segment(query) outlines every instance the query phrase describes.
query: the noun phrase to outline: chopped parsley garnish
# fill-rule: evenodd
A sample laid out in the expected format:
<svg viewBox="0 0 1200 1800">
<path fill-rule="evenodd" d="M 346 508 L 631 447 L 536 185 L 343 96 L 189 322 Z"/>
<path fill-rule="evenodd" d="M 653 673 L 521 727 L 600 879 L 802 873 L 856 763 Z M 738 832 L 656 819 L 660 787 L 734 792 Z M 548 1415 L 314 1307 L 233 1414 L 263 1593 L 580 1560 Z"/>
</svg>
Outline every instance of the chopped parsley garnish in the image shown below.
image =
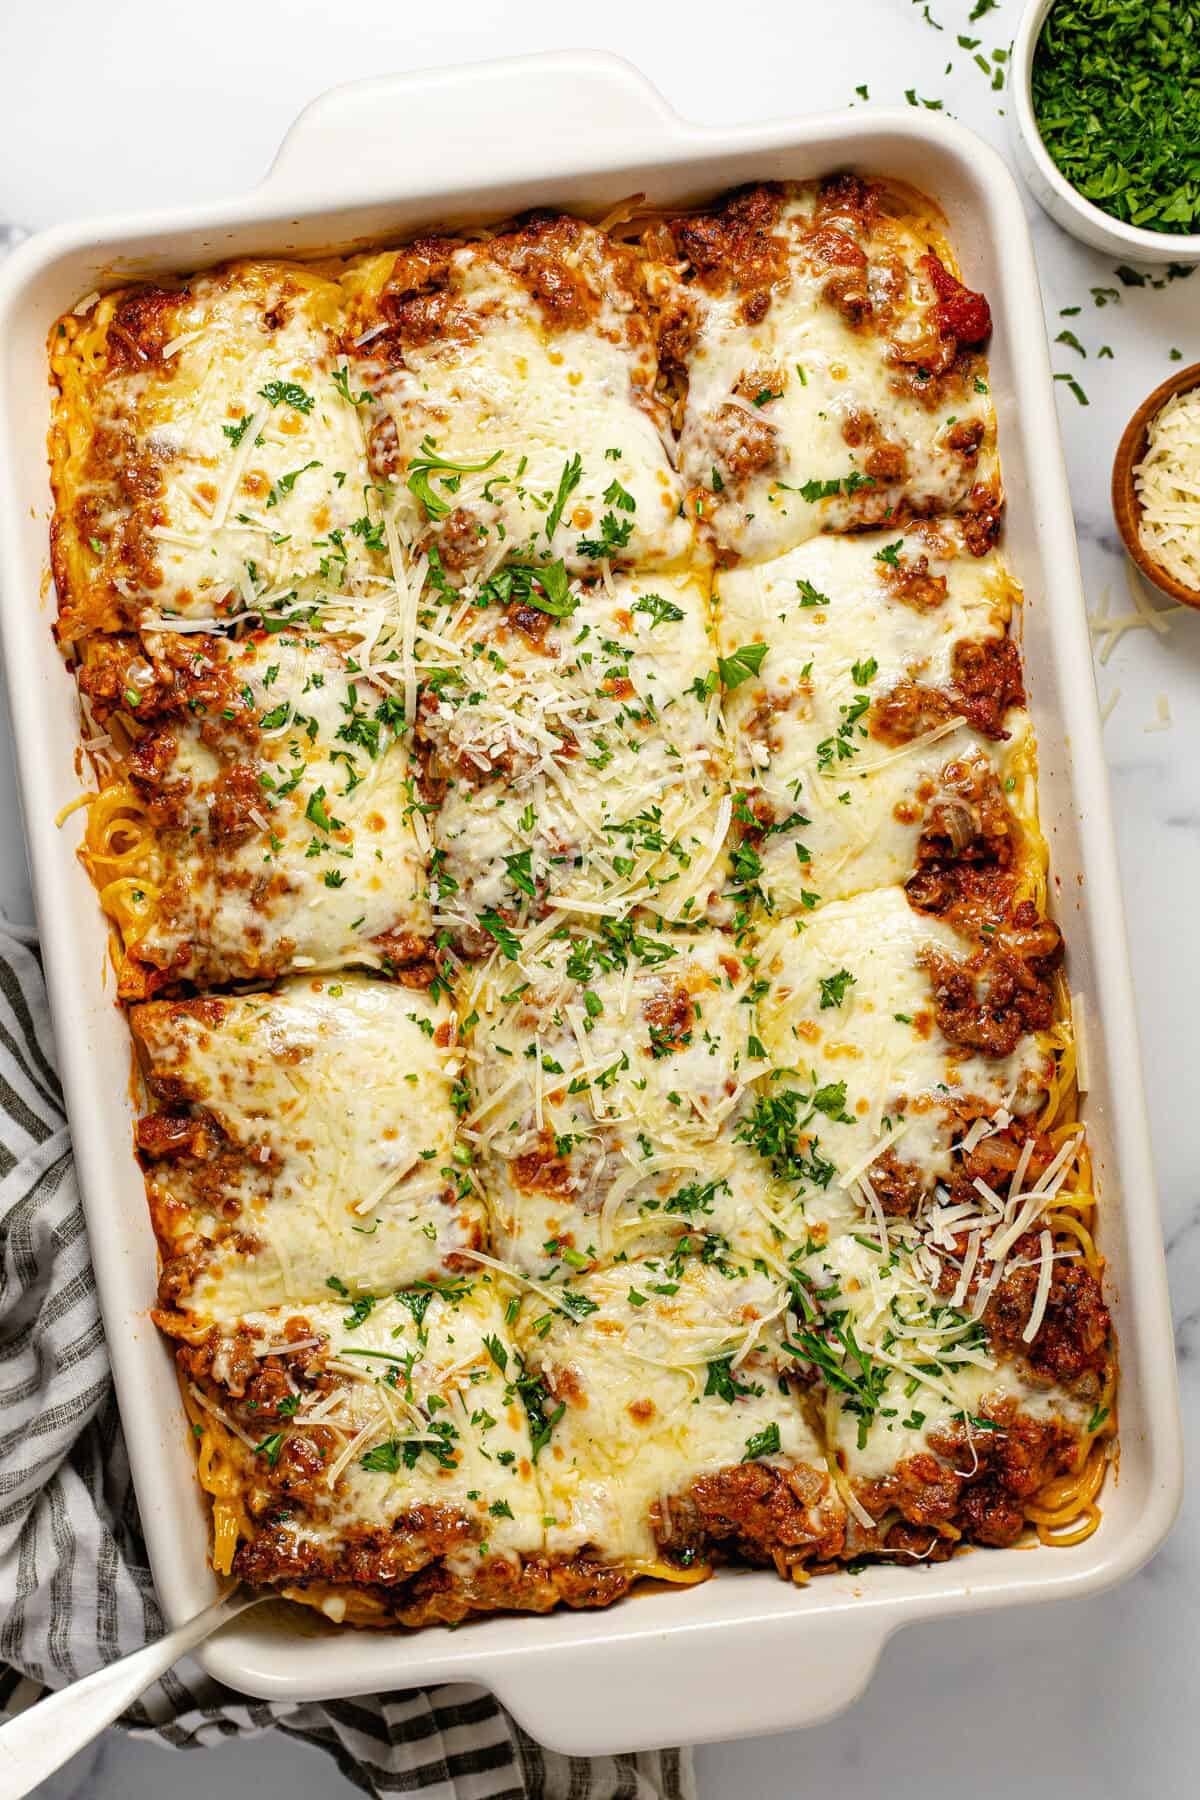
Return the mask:
<svg viewBox="0 0 1200 1800">
<path fill-rule="evenodd" d="M 486 581 L 479 590 L 479 601 L 506 607 L 513 604 L 530 607 L 559 619 L 570 617 L 578 608 L 579 600 L 570 590 L 569 579 L 564 563 L 559 560 L 540 565 L 509 562 Z"/>
<path fill-rule="evenodd" d="M 707 1379 L 704 1391 L 705 1397 L 717 1397 L 732 1405 L 738 1397 L 752 1394 L 752 1388 L 739 1384 L 732 1371 L 732 1355 L 708 1361 L 707 1368 Z"/>
<path fill-rule="evenodd" d="M 1192 233 L 1200 229 L 1200 169 L 1194 148 L 1200 137 L 1200 32 L 1193 0 L 1092 0 L 1057 0 L 1043 26 L 1033 59 L 1031 100 L 1046 150 L 1069 183 L 1097 208 L 1130 225 L 1164 233 Z"/>
<path fill-rule="evenodd" d="M 343 829 L 343 823 L 329 814 L 325 805 L 326 790 L 323 785 L 316 788 L 310 797 L 305 810 L 305 817 L 320 829 L 327 832 Z"/>
<path fill-rule="evenodd" d="M 618 520 L 614 512 L 610 511 L 604 514 L 600 522 L 601 538 L 580 538 L 577 543 L 577 552 L 580 556 L 595 559 L 609 558 L 617 551 L 624 549 L 628 544 L 633 528 L 633 518 Z"/>
<path fill-rule="evenodd" d="M 486 909 L 478 915 L 478 923 L 496 942 L 505 958 L 511 961 L 517 961 L 520 951 L 520 943 L 516 935 L 504 920 L 492 909 Z"/>
<path fill-rule="evenodd" d="M 333 383 L 339 394 L 351 405 L 357 407 L 374 402 L 374 396 L 364 389 L 356 395 L 351 392 L 349 382 L 349 370 L 345 364 L 334 370 L 332 377 Z"/>
<path fill-rule="evenodd" d="M 272 380 L 259 390 L 260 395 L 273 407 L 284 404 L 306 414 L 311 412 L 315 403 L 313 396 L 297 383 Z"/>
<path fill-rule="evenodd" d="M 780 1429 L 777 1422 L 772 1421 L 759 1432 L 751 1435 L 746 1441 L 746 1448 L 741 1462 L 752 1461 L 764 1456 L 780 1452 L 781 1445 Z"/>
<path fill-rule="evenodd" d="M 648 594 L 640 597 L 631 610 L 635 613 L 647 613 L 651 618 L 653 627 L 661 624 L 682 621 L 685 615 L 679 607 L 658 594 Z"/>
<path fill-rule="evenodd" d="M 437 453 L 433 439 L 426 437 L 422 441 L 418 454 L 409 461 L 406 486 L 423 507 L 426 519 L 431 521 L 446 517 L 452 510 L 451 504 L 433 491 L 429 478 L 435 474 L 452 478 L 489 469 L 501 458 L 502 451 L 498 451 L 482 462 L 468 463 L 445 458 Z"/>
<path fill-rule="evenodd" d="M 811 480 L 801 485 L 798 491 L 805 501 L 811 503 L 843 493 L 848 497 L 864 487 L 872 487 L 876 484 L 873 478 L 854 471 L 844 477 Z"/>
<path fill-rule="evenodd" d="M 580 456 L 576 454 L 563 467 L 554 501 L 551 506 L 546 520 L 545 535 L 548 543 L 560 523 L 565 505 L 570 495 L 578 486 L 582 477 L 582 465 Z"/>
<path fill-rule="evenodd" d="M 874 560 L 895 569 L 900 568 L 899 557 L 899 552 L 903 545 L 903 538 L 884 546 L 874 554 Z"/>
<path fill-rule="evenodd" d="M 768 646 L 762 643 L 739 646 L 728 658 L 723 657 L 717 658 L 720 677 L 726 689 L 732 691 L 758 674 L 768 651 Z"/>
<path fill-rule="evenodd" d="M 841 1007 L 844 1002 L 848 988 L 856 984 L 856 978 L 847 969 L 842 969 L 832 975 L 820 978 L 819 984 L 821 993 L 820 1006 L 822 1010 Z"/>
<path fill-rule="evenodd" d="M 1088 397 L 1080 384 L 1072 375 L 1056 373 L 1053 380 L 1066 382 L 1079 403 L 1085 407 L 1089 404 Z"/>
<path fill-rule="evenodd" d="M 518 853 L 504 856 L 504 860 L 511 884 L 519 890 L 531 897 L 535 897 L 536 891 L 531 872 L 532 851 L 527 849 Z"/>
</svg>

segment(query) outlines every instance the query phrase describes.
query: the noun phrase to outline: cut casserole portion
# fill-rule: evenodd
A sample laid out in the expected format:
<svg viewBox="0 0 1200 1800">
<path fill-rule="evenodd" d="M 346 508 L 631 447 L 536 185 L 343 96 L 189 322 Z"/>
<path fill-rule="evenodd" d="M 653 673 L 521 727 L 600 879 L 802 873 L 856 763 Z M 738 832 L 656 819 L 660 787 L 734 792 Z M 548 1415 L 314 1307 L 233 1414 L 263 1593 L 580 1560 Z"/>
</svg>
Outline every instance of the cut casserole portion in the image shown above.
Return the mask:
<svg viewBox="0 0 1200 1800">
<path fill-rule="evenodd" d="M 400 533 L 428 550 L 448 579 L 460 584 L 488 575 L 505 556 L 564 561 L 572 572 L 594 570 L 601 562 L 659 568 L 685 558 L 692 530 L 682 515 L 683 490 L 671 460 L 667 409 L 657 394 L 658 362 L 646 297 L 644 265 L 633 252 L 579 219 L 539 212 L 511 231 L 471 241 L 421 237 L 398 251 L 371 254 L 351 264 L 343 280 L 351 299 L 349 330 L 356 380 L 376 401 L 365 413 L 372 479 L 397 484 Z"/>
<path fill-rule="evenodd" d="M 56 509 L 52 540 L 61 640 L 161 619 L 219 622 L 241 612 L 273 611 L 328 594 L 374 592 L 383 582 L 382 540 L 369 501 L 364 439 L 339 348 L 344 299 L 336 283 L 305 267 L 287 263 L 241 261 L 163 288 L 149 285 L 119 289 L 83 303 L 52 329 L 49 351 L 58 394 L 49 438 Z"/>
<path fill-rule="evenodd" d="M 570 1291 L 570 1304 L 548 1309 L 537 1296 L 525 1302 L 515 1332 L 527 1363 L 544 1382 L 554 1428 L 538 1469 L 547 1517 L 546 1547 L 553 1562 L 593 1569 L 593 1594 L 564 1587 L 564 1598 L 581 1605 L 612 1599 L 640 1575 L 694 1581 L 709 1573 L 713 1560 L 734 1557 L 800 1580 L 806 1567 L 838 1556 L 844 1537 L 844 1514 L 806 1410 L 803 1389 L 785 1376 L 791 1360 L 782 1342 L 787 1289 L 772 1276 L 736 1261 L 707 1262 L 683 1252 L 673 1259 L 635 1259 L 587 1274 Z"/>
<path fill-rule="evenodd" d="M 727 822 L 726 761 L 715 698 L 716 664 L 706 582 L 670 574 L 626 576 L 575 584 L 517 580 L 506 568 L 465 608 L 456 597 L 427 614 L 419 651 L 428 665 L 415 742 L 425 792 L 439 803 L 429 822 L 435 849 L 438 921 L 469 954 L 491 949 L 499 931 L 537 919 L 551 908 L 596 916 L 646 904 L 675 919 L 703 919 L 716 885 L 713 875 Z"/>
<path fill-rule="evenodd" d="M 545 1539 L 529 1419 L 539 1416 L 536 1379 L 517 1385 L 519 1362 L 488 1276 L 404 1289 L 366 1309 L 329 1302 L 297 1309 L 258 1310 L 180 1345 L 176 1358 L 199 1441 L 200 1475 L 214 1502 L 214 1562 L 218 1570 L 320 1607 L 332 1618 L 367 1625 L 451 1623 L 474 1612 L 504 1609 L 547 1611 L 557 1598 L 543 1555 Z"/>
<path fill-rule="evenodd" d="M 1070 1157 L 1056 1165 L 1040 1150 L 1009 1197 L 1007 1184 L 984 1199 L 960 1179 L 911 1218 L 892 1218 L 876 1244 L 873 1229 L 842 1233 L 794 1260 L 797 1291 L 805 1294 L 804 1317 L 795 1319 L 788 1339 L 803 1373 L 826 1381 L 824 1427 L 848 1508 L 847 1550 L 942 1560 L 961 1538 L 996 1546 L 1013 1544 L 1040 1510 L 1053 1510 L 1054 1485 L 1084 1480 L 1091 1440 L 1107 1419 L 1111 1377 L 1109 1322 L 1097 1276 L 1084 1266 L 1070 1232 L 1054 1228 Z"/>
<path fill-rule="evenodd" d="M 108 775 L 89 813 L 84 857 L 123 936 L 121 997 L 137 999 L 183 981 L 204 986 L 358 963 L 428 981 L 432 931 L 419 801 L 393 698 L 332 642 L 291 628 L 237 639 L 159 634 L 94 639 L 86 646 L 78 683 L 94 721 L 109 731 Z"/>
<path fill-rule="evenodd" d="M 913 909 L 901 888 L 887 888 L 829 904 L 809 919 L 778 924 L 759 947 L 757 1028 L 772 1065 L 741 1110 L 736 1133 L 795 1194 L 804 1219 L 786 1227 L 796 1240 L 815 1222 L 830 1232 L 914 1207 L 951 1174 L 951 1146 L 976 1119 L 1032 1126 L 1051 1089 L 1055 1051 L 1053 973 L 1060 951 L 1059 932 L 1024 908 L 978 939 Z"/>
<path fill-rule="evenodd" d="M 934 512 L 965 513 L 973 547 L 987 548 L 995 536 L 1000 500 L 994 417 L 979 345 L 991 329 L 986 300 L 962 287 L 942 261 L 941 219 L 916 209 L 916 198 L 848 175 L 819 183 L 740 190 L 715 211 L 676 219 L 667 234 L 683 265 L 683 278 L 653 276 L 661 299 L 664 349 L 688 381 L 679 462 L 696 515 L 709 523 L 720 549 L 755 559 L 779 554 L 820 530 L 848 530 Z"/>
<path fill-rule="evenodd" d="M 1019 592 L 996 555 L 966 555 L 956 522 L 922 522 L 897 535 L 819 536 L 771 562 L 729 570 L 719 577 L 721 655 L 745 675 L 724 699 L 737 798 L 731 883 L 744 900 L 787 915 L 860 892 L 937 871 L 959 889 L 1001 875 L 1011 884 L 1041 865 L 1033 793 L 1034 751 L 1016 642 L 1005 634 Z"/>
<path fill-rule="evenodd" d="M 246 1311 L 325 1301 L 334 1291 L 354 1302 L 467 1268 L 461 1254 L 483 1243 L 484 1210 L 473 1194 L 456 1130 L 460 1062 L 450 1009 L 441 998 L 360 977 L 288 982 L 269 993 L 153 1002 L 133 1008 L 129 1018 L 155 1108 L 139 1120 L 136 1134 L 162 1254 L 160 1302 L 202 1325 L 211 1318 L 228 1325 Z"/>
<path fill-rule="evenodd" d="M 552 1280 L 615 1257 L 675 1248 L 683 1240 L 717 1255 L 731 1243 L 742 1256 L 755 1256 L 767 1240 L 760 1212 L 761 1176 L 732 1139 L 729 1123 L 746 1084 L 755 1073 L 749 1037 L 750 966 L 729 939 L 714 931 L 667 934 L 627 922 L 603 921 L 597 930 L 576 929 L 513 942 L 514 960 L 500 956 L 470 994 L 469 1068 L 476 1102 L 463 1127 L 479 1148 L 497 1253 L 524 1274 Z"/>
</svg>

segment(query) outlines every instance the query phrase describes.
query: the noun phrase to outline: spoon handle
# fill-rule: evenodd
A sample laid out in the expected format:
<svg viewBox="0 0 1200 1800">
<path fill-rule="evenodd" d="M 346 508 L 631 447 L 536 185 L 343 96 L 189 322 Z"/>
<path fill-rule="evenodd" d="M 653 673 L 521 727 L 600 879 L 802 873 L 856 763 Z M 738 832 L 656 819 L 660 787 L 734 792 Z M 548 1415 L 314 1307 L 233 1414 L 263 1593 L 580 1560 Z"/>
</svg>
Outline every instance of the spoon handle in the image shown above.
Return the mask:
<svg viewBox="0 0 1200 1800">
<path fill-rule="evenodd" d="M 159 1640 L 42 1699 L 0 1728 L 0 1800 L 21 1800 L 88 1743 L 186 1653 L 240 1613 L 266 1597 L 235 1590 Z"/>
</svg>

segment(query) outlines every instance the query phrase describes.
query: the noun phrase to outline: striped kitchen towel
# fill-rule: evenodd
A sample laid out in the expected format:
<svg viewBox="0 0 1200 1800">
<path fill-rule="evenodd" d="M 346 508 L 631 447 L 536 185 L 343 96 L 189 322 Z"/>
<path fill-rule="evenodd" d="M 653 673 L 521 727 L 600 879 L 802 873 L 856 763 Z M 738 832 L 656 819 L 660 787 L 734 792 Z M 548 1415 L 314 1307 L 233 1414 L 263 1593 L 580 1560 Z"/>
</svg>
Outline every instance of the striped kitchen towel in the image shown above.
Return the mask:
<svg viewBox="0 0 1200 1800">
<path fill-rule="evenodd" d="M 18 1710 L 46 1687 L 59 1687 L 155 1638 L 162 1630 L 141 1534 L 100 1319 L 59 1084 L 45 992 L 33 937 L 0 924 L 0 1709 Z M 185 1661 L 153 1687 L 120 1723 L 135 1734 L 182 1750 L 277 1729 L 329 1751 L 345 1775 L 367 1795 L 417 1791 L 436 1800 L 569 1800 L 695 1800 L 690 1755 L 677 1750 L 583 1761 L 550 1753 L 534 1743 L 484 1689 L 462 1685 L 319 1704 L 266 1704 L 221 1687 Z"/>
</svg>

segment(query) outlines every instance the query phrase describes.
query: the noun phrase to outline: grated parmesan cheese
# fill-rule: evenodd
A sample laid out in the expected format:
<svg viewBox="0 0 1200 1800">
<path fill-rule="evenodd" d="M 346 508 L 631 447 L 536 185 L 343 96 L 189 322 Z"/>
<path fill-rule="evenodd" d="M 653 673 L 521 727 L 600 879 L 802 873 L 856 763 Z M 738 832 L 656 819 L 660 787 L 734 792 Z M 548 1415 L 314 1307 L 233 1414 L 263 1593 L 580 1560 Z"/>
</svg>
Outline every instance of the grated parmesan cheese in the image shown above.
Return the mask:
<svg viewBox="0 0 1200 1800">
<path fill-rule="evenodd" d="M 1145 456 L 1133 471 L 1135 490 L 1142 509 L 1138 535 L 1145 552 L 1168 574 L 1185 586 L 1200 591 L 1200 387 L 1172 397 L 1150 422 Z"/>
</svg>

